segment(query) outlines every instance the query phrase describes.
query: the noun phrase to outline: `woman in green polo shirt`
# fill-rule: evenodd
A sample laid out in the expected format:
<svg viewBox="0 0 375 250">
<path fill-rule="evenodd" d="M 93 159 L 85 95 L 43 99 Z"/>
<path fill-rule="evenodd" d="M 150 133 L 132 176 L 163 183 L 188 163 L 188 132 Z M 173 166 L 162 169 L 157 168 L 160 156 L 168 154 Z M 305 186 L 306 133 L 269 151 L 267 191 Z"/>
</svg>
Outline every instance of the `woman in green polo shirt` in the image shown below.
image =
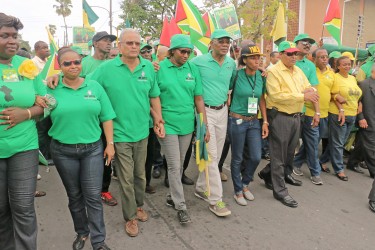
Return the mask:
<svg viewBox="0 0 375 250">
<path fill-rule="evenodd" d="M 37 76 L 39 72 L 36 66 L 31 60 L 16 55 L 19 47 L 18 32 L 24 26 L 18 18 L 0 13 L 0 138 L 0 249 L 37 249 L 37 223 L 34 205 L 34 195 L 36 188 L 38 165 L 38 137 L 35 122 L 32 118 L 38 116 L 43 113 L 43 108 L 34 105 L 37 95 L 45 95 L 45 88 Z"/>
<path fill-rule="evenodd" d="M 183 171 L 183 163 L 185 155 L 191 141 L 192 133 L 194 130 L 194 105 L 199 113 L 203 113 L 205 125 L 207 123 L 202 95 L 202 85 L 199 72 L 195 65 L 188 62 L 188 59 L 194 47 L 191 42 L 189 36 L 178 34 L 171 37 L 171 45 L 169 51 L 169 56 L 160 63 L 160 69 L 157 73 L 157 80 L 160 90 L 160 97 L 162 109 L 162 115 L 165 122 L 164 126 L 166 134 L 164 138 L 159 138 L 160 143 L 168 164 L 168 173 L 170 189 L 170 193 L 167 197 L 167 205 L 172 206 L 178 211 L 177 215 L 180 223 L 187 223 L 191 221 L 187 211 L 181 179 Z M 206 140 L 210 139 L 207 131 Z"/>
<path fill-rule="evenodd" d="M 58 60 L 63 76 L 55 89 L 49 89 L 48 93 L 54 96 L 57 102 L 57 106 L 51 113 L 52 126 L 48 133 L 52 137 L 51 148 L 51 154 L 59 174 L 66 189 L 69 200 L 69 207 L 77 236 L 73 244 L 73 249 L 82 249 L 87 238 L 90 234 L 91 242 L 93 249 L 109 249 L 105 243 L 105 229 L 101 196 L 103 172 L 103 155 L 108 166 L 114 156 L 113 133 L 112 119 L 116 116 L 106 93 L 99 83 L 79 77 L 82 68 L 80 54 L 68 48 L 59 51 Z M 107 145 L 103 154 L 103 146 L 100 138 L 101 134 L 100 122 L 102 123 Z"/>
<path fill-rule="evenodd" d="M 231 165 L 231 172 L 234 188 L 234 199 L 240 205 L 247 205 L 246 200 L 254 200 L 254 196 L 250 191 L 248 186 L 253 179 L 254 173 L 261 159 L 262 137 L 265 138 L 268 136 L 268 125 L 264 95 L 266 87 L 265 80 L 258 69 L 261 55 L 259 47 L 253 45 L 244 45 L 241 50 L 241 56 L 238 63 L 246 67 L 241 69 L 237 73 L 233 83 L 232 98 L 230 109 L 228 127 L 228 131 L 231 143 L 231 150 L 232 154 Z M 245 148 L 248 149 L 248 158 L 245 169 L 241 169 L 241 165 L 243 158 Z M 259 111 L 258 106 L 263 118 L 263 125 L 261 126 L 257 116 Z"/>
</svg>

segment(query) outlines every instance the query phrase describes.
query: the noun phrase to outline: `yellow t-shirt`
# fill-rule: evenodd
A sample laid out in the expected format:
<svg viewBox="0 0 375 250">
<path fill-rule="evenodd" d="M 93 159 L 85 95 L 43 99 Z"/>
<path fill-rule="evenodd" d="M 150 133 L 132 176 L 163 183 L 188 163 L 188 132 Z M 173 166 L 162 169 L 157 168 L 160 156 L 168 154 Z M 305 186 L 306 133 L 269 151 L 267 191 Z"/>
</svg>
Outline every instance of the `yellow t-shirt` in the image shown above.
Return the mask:
<svg viewBox="0 0 375 250">
<path fill-rule="evenodd" d="M 338 73 L 336 73 L 333 87 L 331 91 L 332 94 L 338 93 L 346 99 L 347 103 L 343 104 L 343 108 L 345 111 L 345 116 L 357 116 L 358 102 L 362 94 L 362 90 L 360 89 L 354 76 L 348 75 L 347 79 Z M 339 111 L 335 103 L 332 101 L 329 108 L 329 112 L 333 114 L 339 114 Z"/>
<path fill-rule="evenodd" d="M 322 73 L 320 69 L 316 68 L 317 75 L 319 82 L 319 84 L 315 87 L 317 90 L 320 98 L 319 99 L 320 115 L 321 113 L 320 118 L 324 118 L 328 116 L 328 112 L 330 104 L 331 96 L 331 90 L 333 86 L 334 82 L 335 74 L 328 66 L 326 70 L 326 71 Z M 314 116 L 315 112 L 314 106 L 311 102 L 307 102 L 306 105 L 306 110 L 305 115 L 308 116 Z"/>
</svg>

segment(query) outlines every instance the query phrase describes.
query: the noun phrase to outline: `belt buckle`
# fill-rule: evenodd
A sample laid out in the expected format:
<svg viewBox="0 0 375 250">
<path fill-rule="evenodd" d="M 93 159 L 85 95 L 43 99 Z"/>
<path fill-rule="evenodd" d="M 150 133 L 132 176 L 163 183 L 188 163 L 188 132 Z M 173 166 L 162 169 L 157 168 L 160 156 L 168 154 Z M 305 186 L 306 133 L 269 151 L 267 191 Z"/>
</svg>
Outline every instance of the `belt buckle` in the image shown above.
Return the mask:
<svg viewBox="0 0 375 250">
<path fill-rule="evenodd" d="M 299 117 L 300 115 L 300 113 L 295 113 L 293 116 L 293 118 Z"/>
</svg>

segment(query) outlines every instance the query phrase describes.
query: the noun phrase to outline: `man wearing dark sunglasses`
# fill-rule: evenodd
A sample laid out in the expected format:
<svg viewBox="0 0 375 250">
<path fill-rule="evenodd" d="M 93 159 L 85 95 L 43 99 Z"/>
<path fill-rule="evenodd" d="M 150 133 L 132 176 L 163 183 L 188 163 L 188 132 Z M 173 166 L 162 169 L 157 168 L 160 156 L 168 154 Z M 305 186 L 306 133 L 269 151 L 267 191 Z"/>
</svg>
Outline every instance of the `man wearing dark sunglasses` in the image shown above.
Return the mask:
<svg viewBox="0 0 375 250">
<path fill-rule="evenodd" d="M 266 86 L 267 90 L 266 106 L 269 125 L 269 138 L 271 163 L 267 165 L 264 169 L 260 171 L 259 175 L 269 185 L 272 179 L 272 185 L 274 198 L 280 201 L 286 206 L 293 207 L 297 207 L 298 203 L 291 197 L 285 184 L 285 177 L 284 173 L 287 166 L 293 166 L 294 151 L 297 145 L 299 137 L 301 112 L 305 101 L 318 102 L 318 95 L 311 87 L 310 83 L 301 69 L 295 66 L 297 57 L 299 50 L 293 42 L 285 41 L 279 44 L 278 50 L 281 56 L 281 60 L 268 71 L 267 82 Z"/>
<path fill-rule="evenodd" d="M 314 156 L 314 149 L 313 151 L 311 145 L 305 145 L 306 143 L 310 143 L 315 139 L 308 136 L 314 137 L 318 130 L 318 126 L 320 119 L 320 110 L 318 109 L 312 117 L 311 122 L 311 126 L 302 126 L 301 133 L 301 137 L 304 138 L 307 136 L 311 139 L 304 140 L 295 158 L 294 162 L 294 166 L 288 166 L 287 170 L 287 174 L 291 175 L 293 173 L 298 176 L 302 176 L 304 174 L 301 170 L 302 165 L 306 160 L 311 167 L 316 164 L 312 162 L 318 161 L 317 156 Z M 298 49 L 300 50 L 297 55 L 297 59 L 296 66 L 300 68 L 306 76 L 312 86 L 317 86 L 319 83 L 316 71 L 316 67 L 312 61 L 308 60 L 307 55 L 312 52 L 311 49 L 313 44 L 315 44 L 315 39 L 310 38 L 308 34 L 303 34 L 303 33 L 296 36 L 294 40 Z M 316 171 L 313 176 L 314 178 L 313 183 L 319 185 L 323 184 L 319 176 L 321 174 Z M 304 120 L 310 120 L 310 117 L 302 117 L 302 123 L 304 123 Z M 297 184 L 302 184 L 302 182 L 295 179 Z M 306 109 L 304 105 L 302 112 L 305 113 Z"/>
<path fill-rule="evenodd" d="M 227 101 L 227 96 L 231 82 L 234 78 L 236 74 L 236 64 L 233 59 L 227 56 L 231 42 L 231 38 L 228 32 L 222 29 L 217 29 L 212 33 L 210 46 L 212 50 L 208 53 L 194 58 L 192 61 L 198 68 L 201 74 L 203 90 L 203 96 L 208 123 L 207 125 L 211 135 L 211 139 L 208 143 L 208 149 L 211 161 L 208 165 L 210 191 L 210 195 L 207 197 L 206 177 L 204 172 L 200 172 L 196 185 L 195 195 L 200 198 L 206 201 L 210 204 L 209 209 L 217 216 L 221 217 L 230 215 L 231 211 L 227 208 L 225 203 L 222 200 L 223 191 L 218 164 L 224 145 L 227 129 L 228 114 Z"/>
<path fill-rule="evenodd" d="M 151 61 L 152 61 L 152 47 L 146 43 L 142 43 L 140 49 L 140 56 L 145 59 Z"/>
</svg>

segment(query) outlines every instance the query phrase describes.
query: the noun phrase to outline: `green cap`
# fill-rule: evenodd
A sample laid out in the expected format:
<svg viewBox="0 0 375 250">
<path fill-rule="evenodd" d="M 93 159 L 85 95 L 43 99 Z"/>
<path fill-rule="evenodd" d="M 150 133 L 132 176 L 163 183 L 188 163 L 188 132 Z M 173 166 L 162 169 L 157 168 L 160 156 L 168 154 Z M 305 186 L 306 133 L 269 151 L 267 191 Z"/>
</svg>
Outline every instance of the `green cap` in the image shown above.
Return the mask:
<svg viewBox="0 0 375 250">
<path fill-rule="evenodd" d="M 150 49 L 152 49 L 152 46 L 148 45 L 150 44 L 145 43 L 141 43 L 140 50 L 141 50 L 146 47 Z"/>
<path fill-rule="evenodd" d="M 278 47 L 278 52 L 298 52 L 300 51 L 297 47 L 296 49 L 296 44 L 294 42 L 284 41 L 280 43 Z"/>
<path fill-rule="evenodd" d="M 169 50 L 170 50 L 178 48 L 187 48 L 194 49 L 194 47 L 192 43 L 191 44 L 190 36 L 181 34 L 177 34 L 173 36 L 172 35 L 170 47 Z"/>
<path fill-rule="evenodd" d="M 222 29 L 216 29 L 211 35 L 211 40 L 213 39 L 217 39 L 225 37 L 232 39 L 230 35 L 226 30 Z"/>
<path fill-rule="evenodd" d="M 373 56 L 374 56 L 375 48 L 375 44 L 373 45 L 372 45 L 368 48 L 368 52 Z"/>
<path fill-rule="evenodd" d="M 304 40 L 308 41 L 312 44 L 315 43 L 315 40 L 309 37 L 309 35 L 307 34 L 301 33 L 303 34 L 299 34 L 294 38 L 293 42 L 296 43 L 299 41 Z"/>
<path fill-rule="evenodd" d="M 89 47 L 94 45 L 93 44 L 92 40 L 91 39 L 89 42 L 88 40 L 88 45 Z"/>
<path fill-rule="evenodd" d="M 342 56 L 340 52 L 338 51 L 334 51 L 329 54 L 329 58 L 335 58 L 336 59 L 341 57 Z"/>
<path fill-rule="evenodd" d="M 71 46 L 71 49 L 81 55 L 84 54 L 82 52 L 82 48 L 78 46 Z"/>
</svg>

